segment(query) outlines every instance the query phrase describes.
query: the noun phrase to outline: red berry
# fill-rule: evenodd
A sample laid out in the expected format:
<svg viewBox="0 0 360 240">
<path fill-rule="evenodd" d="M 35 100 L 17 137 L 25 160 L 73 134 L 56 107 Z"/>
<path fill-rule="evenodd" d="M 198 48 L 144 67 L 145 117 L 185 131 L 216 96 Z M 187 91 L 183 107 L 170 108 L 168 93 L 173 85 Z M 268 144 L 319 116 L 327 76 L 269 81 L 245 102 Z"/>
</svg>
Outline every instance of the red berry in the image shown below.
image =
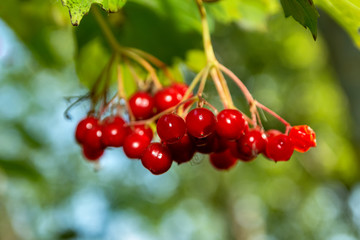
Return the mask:
<svg viewBox="0 0 360 240">
<path fill-rule="evenodd" d="M 238 141 L 238 152 L 245 156 L 245 158 L 255 158 L 256 156 L 264 151 L 266 146 L 266 135 L 262 132 L 256 129 L 254 129 L 247 131 Z"/>
<path fill-rule="evenodd" d="M 188 89 L 188 86 L 186 84 L 182 83 L 175 83 L 170 86 L 174 89 L 177 90 L 181 97 L 181 99 L 179 99 L 180 101 L 185 94 Z"/>
<path fill-rule="evenodd" d="M 124 126 L 125 122 L 121 117 L 117 116 L 115 117 L 108 117 L 104 119 L 102 129 L 102 139 L 101 139 L 104 146 L 113 147 L 120 147 L 123 145 L 125 137 L 127 136 L 128 132 L 127 127 Z"/>
<path fill-rule="evenodd" d="M 143 154 L 145 150 L 149 145 L 151 141 L 147 136 L 134 133 L 128 135 L 125 139 L 123 147 L 124 152 L 127 157 L 133 159 L 140 159 Z"/>
<path fill-rule="evenodd" d="M 129 128 L 132 133 L 135 133 L 139 135 L 148 137 L 150 140 L 150 142 L 153 138 L 153 133 L 152 129 L 149 126 L 145 125 L 141 125 L 138 124 L 134 125 L 130 127 Z"/>
<path fill-rule="evenodd" d="M 210 134 L 209 136 L 202 138 L 196 138 L 190 135 L 189 134 L 190 139 L 193 143 L 197 152 L 204 154 L 209 154 L 215 151 L 217 147 L 217 142 L 216 135 L 214 134 Z"/>
<path fill-rule="evenodd" d="M 85 158 L 91 161 L 95 161 L 99 159 L 103 154 L 104 153 L 104 149 L 102 148 L 93 148 L 86 145 L 83 145 L 83 154 Z"/>
<path fill-rule="evenodd" d="M 132 113 L 136 119 L 147 119 L 154 115 L 154 101 L 153 97 L 149 94 L 145 92 L 136 92 L 129 100 L 129 105 Z"/>
<path fill-rule="evenodd" d="M 167 143 L 174 143 L 178 141 L 183 137 L 186 132 L 186 125 L 184 120 L 180 116 L 170 113 L 172 114 L 166 114 L 164 115 L 158 120 L 157 125 L 157 133 L 161 140 Z"/>
<path fill-rule="evenodd" d="M 157 92 L 154 97 L 155 106 L 157 110 L 157 112 L 161 112 L 170 108 L 177 105 L 181 100 L 182 97 L 180 96 L 178 91 L 171 87 L 167 87 Z"/>
<path fill-rule="evenodd" d="M 143 155 L 141 159 L 142 165 L 152 173 L 156 175 L 162 174 L 169 170 L 172 164 L 172 159 L 170 150 L 165 146 L 160 143 L 153 143 L 148 146 Z"/>
<path fill-rule="evenodd" d="M 85 138 L 86 132 L 91 129 L 95 126 L 98 125 L 98 119 L 94 117 L 87 117 L 83 119 L 78 123 L 75 134 L 75 137 L 78 143 L 81 144 L 84 142 Z"/>
<path fill-rule="evenodd" d="M 223 109 L 217 116 L 217 126 L 216 130 L 218 135 L 229 140 L 233 140 L 238 139 L 248 130 L 248 124 L 245 119 L 242 113 L 237 110 L 233 109 Z"/>
<path fill-rule="evenodd" d="M 228 146 L 230 151 L 232 155 L 232 156 L 241 161 L 245 162 L 249 162 L 255 159 L 257 157 L 255 156 L 249 156 L 243 155 L 245 154 L 239 151 L 239 150 L 237 141 L 228 141 Z"/>
<path fill-rule="evenodd" d="M 290 131 L 289 136 L 291 141 L 294 145 L 295 150 L 299 152 L 304 152 L 308 151 L 311 147 L 315 147 L 316 145 L 316 135 L 315 133 L 309 126 L 305 125 L 301 125 L 299 126 L 293 126 Z"/>
<path fill-rule="evenodd" d="M 84 139 L 82 143 L 82 144 L 95 149 L 99 149 L 103 148 L 103 145 L 101 140 L 102 138 L 102 126 L 98 124 L 94 124 L 91 129 L 89 129 L 85 132 Z"/>
<path fill-rule="evenodd" d="M 266 149 L 266 156 L 271 159 L 275 161 L 288 161 L 292 155 L 294 150 L 294 146 L 290 139 L 290 137 L 284 134 L 280 134 L 272 137 L 269 137 L 267 142 Z"/>
<path fill-rule="evenodd" d="M 271 130 L 267 130 L 265 133 L 266 136 L 269 137 L 277 136 L 278 135 L 283 133 L 278 130 L 274 129 L 269 129 Z"/>
<path fill-rule="evenodd" d="M 233 167 L 234 167 L 237 161 L 237 160 L 231 153 L 229 149 L 225 151 L 218 153 L 214 153 L 210 154 L 210 161 L 211 163 L 216 169 L 221 170 L 228 170 Z"/>
<path fill-rule="evenodd" d="M 169 149 L 173 160 L 180 164 L 190 161 L 194 155 L 195 151 L 194 145 L 187 134 L 185 134 L 178 142 L 171 144 L 166 144 Z"/>
<path fill-rule="evenodd" d="M 191 111 L 190 111 L 186 117 L 186 125 L 188 133 L 193 136 L 197 138 L 203 138 L 208 136 L 214 132 L 216 128 L 216 118 L 213 113 L 209 110 L 205 108 L 196 108 Z"/>
</svg>

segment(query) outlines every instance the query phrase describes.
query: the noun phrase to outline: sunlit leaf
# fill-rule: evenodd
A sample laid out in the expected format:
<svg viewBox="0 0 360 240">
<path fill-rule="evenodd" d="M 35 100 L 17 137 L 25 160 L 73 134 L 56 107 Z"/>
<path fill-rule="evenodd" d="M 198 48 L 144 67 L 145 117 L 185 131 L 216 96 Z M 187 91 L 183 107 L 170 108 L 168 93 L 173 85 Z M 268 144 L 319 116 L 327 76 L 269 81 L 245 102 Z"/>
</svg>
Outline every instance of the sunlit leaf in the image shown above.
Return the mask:
<svg viewBox="0 0 360 240">
<path fill-rule="evenodd" d="M 90 9 L 92 4 L 96 3 L 102 6 L 103 9 L 109 12 L 116 12 L 123 7 L 126 2 L 126 0 L 90 0 L 86 1 L 82 0 L 62 0 L 63 5 L 67 7 L 68 7 L 71 19 L 72 24 L 75 26 L 79 25 L 79 24 L 82 19 L 84 15 L 88 13 Z"/>
<path fill-rule="evenodd" d="M 358 48 L 360 48 L 360 1 L 356 0 L 316 0 L 316 4 L 323 9 L 339 23 L 349 34 L 352 38 Z"/>
</svg>

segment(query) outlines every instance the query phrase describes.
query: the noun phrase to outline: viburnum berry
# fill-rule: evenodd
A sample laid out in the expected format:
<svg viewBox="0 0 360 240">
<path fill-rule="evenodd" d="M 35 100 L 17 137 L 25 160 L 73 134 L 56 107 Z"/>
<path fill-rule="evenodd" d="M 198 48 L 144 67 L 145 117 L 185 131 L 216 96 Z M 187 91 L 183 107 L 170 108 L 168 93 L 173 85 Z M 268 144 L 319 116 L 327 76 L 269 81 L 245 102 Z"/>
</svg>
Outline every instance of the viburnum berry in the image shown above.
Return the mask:
<svg viewBox="0 0 360 240">
<path fill-rule="evenodd" d="M 172 88 L 176 90 L 177 90 L 177 91 L 181 97 L 179 100 L 182 100 L 182 98 L 185 94 L 188 89 L 188 86 L 186 84 L 182 83 L 175 83 L 171 85 Z"/>
<path fill-rule="evenodd" d="M 172 107 L 177 105 L 181 100 L 182 97 L 177 90 L 171 87 L 167 87 L 157 92 L 154 96 L 155 107 L 156 107 L 158 113 L 166 110 Z"/>
<path fill-rule="evenodd" d="M 209 154 L 215 151 L 217 145 L 215 132 L 209 135 L 209 136 L 201 138 L 197 138 L 190 135 L 189 135 L 191 140 L 193 143 L 197 152 L 204 154 Z"/>
<path fill-rule="evenodd" d="M 99 159 L 103 154 L 104 153 L 104 149 L 102 148 L 93 148 L 86 145 L 84 145 L 82 146 L 83 152 L 83 154 L 85 158 L 91 161 L 95 161 Z"/>
<path fill-rule="evenodd" d="M 91 125 L 93 126 L 85 132 L 84 137 L 82 144 L 94 149 L 100 149 L 104 147 L 102 143 L 102 126 L 98 124 Z"/>
<path fill-rule="evenodd" d="M 124 126 L 125 122 L 121 117 L 117 116 L 113 117 L 108 117 L 103 120 L 102 127 L 102 137 L 101 139 L 104 146 L 111 147 L 120 147 L 123 145 L 125 138 L 126 137 L 128 133 L 128 129 Z"/>
<path fill-rule="evenodd" d="M 143 119 L 147 119 L 154 115 L 154 101 L 153 97 L 149 94 L 145 92 L 136 92 L 130 97 L 129 102 L 129 106 L 132 113 L 135 118 L 139 120 Z"/>
<path fill-rule="evenodd" d="M 169 149 L 173 160 L 180 164 L 187 162 L 191 160 L 195 153 L 195 148 L 188 134 L 185 134 L 180 140 L 175 143 L 170 144 L 166 144 L 166 145 Z"/>
<path fill-rule="evenodd" d="M 194 137 L 199 138 L 203 138 L 208 136 L 214 132 L 216 128 L 216 118 L 213 113 L 209 110 L 205 108 L 195 108 L 187 114 L 186 119 L 186 125 L 188 133 Z"/>
<path fill-rule="evenodd" d="M 90 116 L 81 120 L 78 124 L 76 128 L 75 135 L 76 140 L 79 144 L 83 144 L 84 141 L 86 137 L 86 132 L 98 125 L 98 121 L 99 122 L 97 118 Z"/>
<path fill-rule="evenodd" d="M 271 130 L 267 130 L 265 133 L 265 135 L 268 137 L 266 138 L 276 136 L 280 134 L 281 134 L 283 133 L 278 130 L 274 129 L 269 129 Z"/>
<path fill-rule="evenodd" d="M 275 161 L 288 161 L 292 155 L 294 150 L 294 146 L 290 139 L 290 137 L 284 134 L 280 134 L 272 137 L 268 137 L 266 147 L 266 156 L 271 159 Z"/>
<path fill-rule="evenodd" d="M 170 143 L 174 143 L 178 141 L 183 137 L 186 132 L 186 125 L 184 119 L 179 116 L 175 114 L 171 113 L 170 114 L 166 114 L 164 115 L 158 120 L 157 125 L 157 131 L 158 135 L 163 142 Z"/>
<path fill-rule="evenodd" d="M 266 136 L 264 133 L 257 129 L 253 129 L 248 131 L 238 140 L 238 141 L 237 145 L 239 153 L 241 153 L 246 158 L 250 158 L 248 159 L 254 158 L 265 150 L 266 144 Z"/>
<path fill-rule="evenodd" d="M 143 156 L 141 157 L 141 161 L 144 167 L 149 170 L 149 171 L 155 175 L 163 174 L 169 170 L 172 164 L 172 158 L 170 150 L 164 145 L 160 143 L 151 143 L 146 149 L 144 152 Z"/>
<path fill-rule="evenodd" d="M 129 127 L 131 133 L 135 133 L 142 136 L 146 136 L 151 141 L 153 138 L 153 132 L 151 128 L 149 126 L 141 124 L 136 124 L 134 125 Z"/>
<path fill-rule="evenodd" d="M 125 154 L 128 158 L 135 159 L 140 159 L 143 154 L 145 150 L 149 145 L 151 141 L 146 135 L 140 135 L 136 133 L 132 133 L 126 137 L 124 142 L 123 149 Z"/>
<path fill-rule="evenodd" d="M 298 126 L 293 126 L 289 132 L 289 136 L 291 141 L 294 145 L 295 150 L 299 152 L 304 152 L 308 151 L 311 147 L 315 147 L 316 145 L 316 135 L 315 133 L 309 126 L 305 125 L 300 125 Z"/>
<path fill-rule="evenodd" d="M 248 130 L 248 124 L 244 117 L 242 113 L 237 110 L 233 109 L 223 109 L 217 116 L 217 125 L 216 130 L 218 135 L 229 140 L 233 140 L 238 139 Z"/>
<path fill-rule="evenodd" d="M 249 162 L 255 159 L 256 156 L 251 155 L 249 156 L 248 156 L 241 152 L 239 150 L 237 141 L 228 141 L 228 147 L 232 156 L 241 161 L 245 162 Z"/>
<path fill-rule="evenodd" d="M 231 153 L 229 149 L 222 152 L 216 153 L 211 153 L 210 156 L 210 161 L 211 163 L 216 169 L 221 170 L 228 170 L 233 167 L 234 167 L 237 161 L 237 157 L 236 159 Z"/>
</svg>

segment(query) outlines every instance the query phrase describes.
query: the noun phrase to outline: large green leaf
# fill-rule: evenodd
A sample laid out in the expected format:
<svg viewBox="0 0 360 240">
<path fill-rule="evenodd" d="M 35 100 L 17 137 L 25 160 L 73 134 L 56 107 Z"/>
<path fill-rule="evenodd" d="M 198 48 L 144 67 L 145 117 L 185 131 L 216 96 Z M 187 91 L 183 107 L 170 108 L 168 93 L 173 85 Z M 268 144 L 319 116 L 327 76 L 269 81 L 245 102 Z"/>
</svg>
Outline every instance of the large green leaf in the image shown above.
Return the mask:
<svg viewBox="0 0 360 240">
<path fill-rule="evenodd" d="M 103 9 L 109 12 L 116 12 L 123 7 L 126 2 L 126 0 L 62 0 L 62 2 L 64 6 L 68 7 L 70 14 L 72 24 L 75 26 L 79 25 L 79 24 L 82 19 L 84 15 L 88 13 L 90 9 L 92 4 L 96 3 L 102 6 Z"/>
<path fill-rule="evenodd" d="M 339 23 L 350 35 L 358 48 L 360 48 L 360 0 L 316 0 L 316 4 L 323 9 Z"/>
<path fill-rule="evenodd" d="M 286 18 L 287 17 L 291 16 L 302 25 L 307 28 L 309 28 L 315 40 L 317 36 L 317 20 L 319 16 L 319 14 L 312 0 L 281 0 L 281 3 L 283 7 Z"/>
</svg>

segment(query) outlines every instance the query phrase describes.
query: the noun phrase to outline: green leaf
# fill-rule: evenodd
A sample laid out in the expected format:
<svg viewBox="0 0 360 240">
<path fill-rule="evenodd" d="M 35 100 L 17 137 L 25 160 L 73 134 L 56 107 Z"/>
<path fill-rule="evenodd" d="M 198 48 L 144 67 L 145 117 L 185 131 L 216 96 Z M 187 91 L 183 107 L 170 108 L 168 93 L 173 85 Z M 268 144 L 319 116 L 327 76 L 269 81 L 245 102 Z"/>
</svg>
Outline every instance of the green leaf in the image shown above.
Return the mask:
<svg viewBox="0 0 360 240">
<path fill-rule="evenodd" d="M 319 14 L 312 0 L 281 0 L 281 3 L 284 10 L 285 16 L 286 17 L 292 16 L 294 19 L 306 28 L 309 28 L 312 34 L 314 39 L 316 40 L 317 34 L 317 20 L 319 16 Z"/>
<path fill-rule="evenodd" d="M 8 177 L 25 178 L 29 180 L 38 181 L 44 180 L 43 179 L 43 177 L 39 171 L 26 159 L 12 160 L 13 159 L 9 160 L 0 159 L 0 170 L 4 172 Z"/>
<path fill-rule="evenodd" d="M 126 2 L 126 0 L 62 0 L 63 5 L 67 7 L 68 7 L 72 24 L 75 26 L 79 25 L 79 24 L 82 19 L 84 15 L 88 13 L 90 9 L 92 4 L 96 3 L 102 6 L 103 9 L 109 12 L 116 12 L 124 6 Z"/>
<path fill-rule="evenodd" d="M 338 22 L 350 35 L 358 48 L 360 48 L 360 1 L 356 0 L 316 0 L 316 4 L 324 10 Z"/>
</svg>

